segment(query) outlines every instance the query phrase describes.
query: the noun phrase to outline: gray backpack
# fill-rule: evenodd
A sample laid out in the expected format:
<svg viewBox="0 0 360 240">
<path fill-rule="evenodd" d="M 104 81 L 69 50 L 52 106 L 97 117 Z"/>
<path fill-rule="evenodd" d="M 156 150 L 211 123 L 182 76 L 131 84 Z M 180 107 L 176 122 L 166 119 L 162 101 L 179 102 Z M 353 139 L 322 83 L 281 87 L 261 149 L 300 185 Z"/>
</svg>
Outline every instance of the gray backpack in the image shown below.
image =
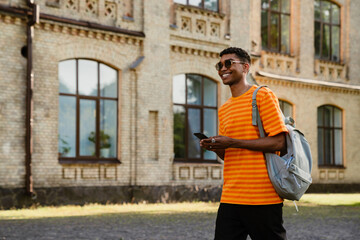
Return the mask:
<svg viewBox="0 0 360 240">
<path fill-rule="evenodd" d="M 309 145 L 303 134 L 292 126 L 293 122 L 289 121 L 289 118 L 284 119 L 286 127 L 289 133 L 286 135 L 287 153 L 281 157 L 272 153 L 265 153 L 265 159 L 266 157 L 268 175 L 276 191 L 281 198 L 292 200 L 299 200 L 306 191 L 312 182 L 311 173 L 312 163 L 312 159 Z M 252 98 L 252 125 L 258 126 L 261 137 L 265 137 L 265 135 L 256 100 L 256 96 L 259 89 L 265 86 L 259 86 L 254 92 Z"/>
</svg>

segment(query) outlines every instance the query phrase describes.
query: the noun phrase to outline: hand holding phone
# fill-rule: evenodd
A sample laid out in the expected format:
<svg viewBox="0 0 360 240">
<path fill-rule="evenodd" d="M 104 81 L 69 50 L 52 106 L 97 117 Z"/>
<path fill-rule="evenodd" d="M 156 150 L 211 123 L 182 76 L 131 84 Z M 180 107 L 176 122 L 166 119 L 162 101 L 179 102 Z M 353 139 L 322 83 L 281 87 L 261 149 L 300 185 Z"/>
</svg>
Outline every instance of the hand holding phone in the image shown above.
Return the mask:
<svg viewBox="0 0 360 240">
<path fill-rule="evenodd" d="M 203 139 L 207 139 L 208 137 L 202 133 L 194 133 L 195 136 L 201 140 Z"/>
</svg>

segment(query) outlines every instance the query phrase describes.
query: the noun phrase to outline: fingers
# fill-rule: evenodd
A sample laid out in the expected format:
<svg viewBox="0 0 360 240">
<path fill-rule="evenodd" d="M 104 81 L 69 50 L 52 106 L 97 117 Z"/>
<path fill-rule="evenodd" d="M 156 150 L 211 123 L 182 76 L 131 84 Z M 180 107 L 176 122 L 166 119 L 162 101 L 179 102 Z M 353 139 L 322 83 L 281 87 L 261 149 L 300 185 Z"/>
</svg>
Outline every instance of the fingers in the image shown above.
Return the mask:
<svg viewBox="0 0 360 240">
<path fill-rule="evenodd" d="M 202 139 L 200 142 L 200 146 L 210 151 L 214 151 L 218 149 L 223 149 L 223 147 L 220 140 L 221 138 L 221 136 L 214 136 L 206 139 Z"/>
</svg>

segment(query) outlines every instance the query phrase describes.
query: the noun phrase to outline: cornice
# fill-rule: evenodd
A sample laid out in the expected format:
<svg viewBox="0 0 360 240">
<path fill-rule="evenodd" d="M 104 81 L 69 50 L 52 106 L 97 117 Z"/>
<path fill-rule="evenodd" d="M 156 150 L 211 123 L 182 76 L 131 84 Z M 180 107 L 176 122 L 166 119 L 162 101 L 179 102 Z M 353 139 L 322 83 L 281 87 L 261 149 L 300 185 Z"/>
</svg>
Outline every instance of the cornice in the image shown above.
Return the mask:
<svg viewBox="0 0 360 240">
<path fill-rule="evenodd" d="M 171 50 L 172 52 L 184 54 L 197 56 L 201 56 L 213 58 L 219 58 L 219 53 L 217 52 L 206 50 L 192 48 L 183 46 L 175 45 L 171 45 Z"/>
<path fill-rule="evenodd" d="M 51 31 L 57 33 L 69 34 L 70 35 L 89 38 L 94 39 L 109 41 L 138 46 L 142 45 L 143 41 L 142 39 L 137 37 L 124 35 L 118 33 L 114 33 L 98 30 L 93 30 L 83 27 L 79 27 L 66 24 L 60 24 L 49 21 L 43 21 L 39 24 L 35 25 L 35 29 L 40 29 L 46 31 Z"/>
<path fill-rule="evenodd" d="M 284 86 L 289 87 L 293 87 L 306 89 L 310 89 L 320 91 L 324 91 L 336 93 L 342 93 L 347 94 L 360 95 L 360 86 L 348 85 L 344 84 L 327 82 L 323 81 L 305 79 L 297 78 L 292 77 L 280 76 L 273 74 L 257 71 L 256 74 L 256 81 L 261 84 L 272 84 Z"/>
</svg>

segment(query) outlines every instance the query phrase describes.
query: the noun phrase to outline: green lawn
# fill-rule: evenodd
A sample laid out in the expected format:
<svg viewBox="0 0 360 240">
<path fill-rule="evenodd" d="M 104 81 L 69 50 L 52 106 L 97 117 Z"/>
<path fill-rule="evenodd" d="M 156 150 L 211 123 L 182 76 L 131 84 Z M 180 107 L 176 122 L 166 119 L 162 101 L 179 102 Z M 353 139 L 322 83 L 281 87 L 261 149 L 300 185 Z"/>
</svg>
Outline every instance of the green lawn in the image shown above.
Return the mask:
<svg viewBox="0 0 360 240">
<path fill-rule="evenodd" d="M 70 206 L 48 207 L 44 207 L 40 206 L 27 209 L 7 210 L 0 210 L 0 220 L 19 219 L 34 219 L 54 217 L 61 217 L 88 216 L 119 213 L 150 214 L 186 213 L 216 213 L 219 203 L 192 202 L 190 203 L 153 204 L 110 204 L 104 205 L 94 204 L 90 204 L 83 206 Z M 305 194 L 297 204 L 299 206 L 300 212 L 308 207 L 325 206 L 360 206 L 360 193 L 355 194 Z M 285 212 L 295 211 L 293 205 L 292 201 L 285 201 Z"/>
</svg>

